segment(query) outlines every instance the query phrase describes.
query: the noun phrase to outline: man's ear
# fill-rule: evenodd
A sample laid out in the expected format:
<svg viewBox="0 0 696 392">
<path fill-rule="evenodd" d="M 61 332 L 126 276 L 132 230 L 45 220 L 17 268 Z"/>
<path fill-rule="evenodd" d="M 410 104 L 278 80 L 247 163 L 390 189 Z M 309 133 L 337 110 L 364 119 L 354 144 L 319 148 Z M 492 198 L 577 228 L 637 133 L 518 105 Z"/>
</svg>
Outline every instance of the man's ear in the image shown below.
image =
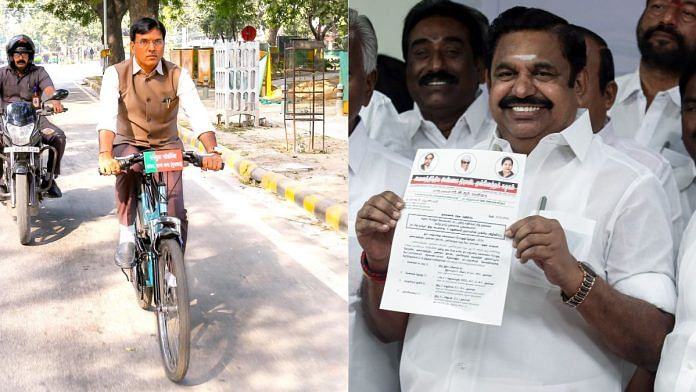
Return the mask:
<svg viewBox="0 0 696 392">
<path fill-rule="evenodd" d="M 603 91 L 603 96 L 605 100 L 605 109 L 608 110 L 612 107 L 615 101 L 617 95 L 618 89 L 618 84 L 613 80 L 608 83 L 604 92 Z"/>
<path fill-rule="evenodd" d="M 486 68 L 484 68 L 484 81 L 486 85 L 488 90 L 490 91 L 491 85 L 490 71 Z"/>
<path fill-rule="evenodd" d="M 366 107 L 369 103 L 372 95 L 375 89 L 378 77 L 378 73 L 376 69 L 367 75 L 366 80 L 366 86 L 364 100 Z"/>
<path fill-rule="evenodd" d="M 575 94 L 579 102 L 581 102 L 581 98 L 584 96 L 587 91 L 587 87 L 589 82 L 589 76 L 585 67 L 577 74 L 575 82 L 574 87 Z"/>
</svg>

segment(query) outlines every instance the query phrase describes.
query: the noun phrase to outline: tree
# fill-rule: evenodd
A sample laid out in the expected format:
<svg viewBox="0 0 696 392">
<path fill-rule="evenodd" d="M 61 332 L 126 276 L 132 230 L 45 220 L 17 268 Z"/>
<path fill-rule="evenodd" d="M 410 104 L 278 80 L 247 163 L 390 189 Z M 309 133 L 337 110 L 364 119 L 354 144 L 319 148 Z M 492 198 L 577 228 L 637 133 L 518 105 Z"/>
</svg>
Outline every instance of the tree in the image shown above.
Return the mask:
<svg viewBox="0 0 696 392">
<path fill-rule="evenodd" d="M 347 1 L 343 0 L 260 0 L 264 15 L 263 20 L 268 27 L 277 31 L 282 28 L 287 32 L 301 32 L 300 23 L 309 30 L 316 40 L 323 41 L 329 31 L 335 30 L 341 34 L 346 34 L 345 29 L 347 25 Z"/>
<path fill-rule="evenodd" d="M 122 29 L 123 16 L 128 12 L 132 21 L 144 16 L 157 17 L 160 5 L 180 5 L 182 0 L 107 0 L 107 16 L 106 20 L 107 32 L 107 43 L 111 53 L 108 60 L 110 65 L 125 60 L 125 52 L 123 48 Z M 81 26 L 87 26 L 97 16 L 104 26 L 103 0 L 86 0 L 82 1 L 64 0 L 9 0 L 8 6 L 14 9 L 21 10 L 29 5 L 36 6 L 62 20 L 73 20 L 79 22 Z"/>
<path fill-rule="evenodd" d="M 245 24 L 252 24 L 257 21 L 257 11 L 258 6 L 256 1 L 224 0 L 203 0 L 198 2 L 198 7 L 202 15 L 200 22 L 201 27 L 206 36 L 213 39 L 234 40 Z"/>
<path fill-rule="evenodd" d="M 0 25 L 5 26 L 5 35 L 9 37 L 19 34 L 26 34 L 30 36 L 37 46 L 37 52 L 46 51 L 56 52 L 67 47 L 83 49 L 87 47 L 95 48 L 100 45 L 101 35 L 100 25 L 95 17 L 88 26 L 82 26 L 75 20 L 61 20 L 49 13 L 35 7 L 0 14 Z M 0 8 L 7 9 L 7 1 L 0 0 Z"/>
<path fill-rule="evenodd" d="M 142 0 L 138 1 L 128 0 L 128 11 L 131 21 L 134 21 L 141 17 L 151 17 L 157 19 L 159 11 L 159 0 Z"/>
<path fill-rule="evenodd" d="M 327 33 L 333 29 L 337 30 L 342 24 L 347 26 L 347 16 L 348 12 L 347 1 L 341 0 L 306 0 L 305 4 L 302 8 L 303 13 L 312 32 L 316 40 L 323 41 Z"/>
<path fill-rule="evenodd" d="M 15 9 L 22 10 L 29 4 L 34 5 L 62 20 L 73 20 L 78 22 L 82 26 L 87 26 L 97 16 L 101 22 L 103 27 L 104 21 L 103 2 L 100 0 L 89 0 L 77 2 L 70 0 L 10 0 L 8 6 Z M 109 58 L 109 63 L 113 64 L 125 59 L 125 53 L 123 47 L 121 24 L 123 17 L 128 10 L 128 0 L 107 0 L 107 18 L 106 22 L 107 30 L 107 43 L 111 51 Z M 133 1 L 145 1 L 143 0 L 130 0 Z"/>
</svg>

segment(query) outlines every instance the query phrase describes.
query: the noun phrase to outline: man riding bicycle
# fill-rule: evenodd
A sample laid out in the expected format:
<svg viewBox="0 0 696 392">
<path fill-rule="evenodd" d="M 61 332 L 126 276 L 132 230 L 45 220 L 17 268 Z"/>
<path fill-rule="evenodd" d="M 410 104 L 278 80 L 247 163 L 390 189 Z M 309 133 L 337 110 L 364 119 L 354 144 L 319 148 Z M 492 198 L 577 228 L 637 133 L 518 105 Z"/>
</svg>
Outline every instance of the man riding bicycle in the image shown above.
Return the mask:
<svg viewBox="0 0 696 392">
<path fill-rule="evenodd" d="M 27 35 L 18 35 L 11 38 L 6 45 L 6 51 L 9 65 L 0 68 L 0 96 L 2 100 L 2 106 L 3 112 L 10 103 L 21 101 L 32 102 L 32 97 L 51 96 L 56 92 L 52 80 L 44 68 L 33 64 L 35 49 L 33 41 Z M 39 125 L 41 129 L 42 143 L 56 148 L 57 156 L 53 157 L 53 152 L 49 152 L 47 167 L 51 168 L 55 159 L 54 181 L 48 191 L 48 196 L 55 198 L 61 197 L 62 193 L 55 181 L 60 172 L 61 161 L 66 145 L 66 137 L 64 132 L 41 115 Z M 56 113 L 64 111 L 60 101 L 50 101 Z M 45 183 L 52 178 L 44 178 Z"/>
<path fill-rule="evenodd" d="M 99 170 L 103 175 L 117 174 L 115 190 L 118 217 L 120 227 L 119 242 L 115 256 L 115 264 L 121 268 L 131 268 L 135 261 L 135 213 L 139 178 L 142 166 L 138 166 L 122 173 L 118 161 L 113 157 L 129 155 L 146 149 L 183 149 L 183 144 L 178 136 L 177 117 L 180 105 L 190 120 L 192 129 L 210 155 L 203 157 L 202 170 L 221 170 L 223 163 L 218 148 L 213 128 L 190 75 L 187 71 L 168 61 L 163 60 L 166 29 L 160 21 L 144 16 L 130 27 L 130 42 L 131 58 L 107 68 L 103 77 L 100 95 L 101 107 L 97 130 L 99 134 Z M 185 248 L 188 223 L 184 206 L 181 171 L 166 172 L 167 192 L 169 196 L 168 207 L 170 214 L 180 219 L 182 239 Z"/>
</svg>

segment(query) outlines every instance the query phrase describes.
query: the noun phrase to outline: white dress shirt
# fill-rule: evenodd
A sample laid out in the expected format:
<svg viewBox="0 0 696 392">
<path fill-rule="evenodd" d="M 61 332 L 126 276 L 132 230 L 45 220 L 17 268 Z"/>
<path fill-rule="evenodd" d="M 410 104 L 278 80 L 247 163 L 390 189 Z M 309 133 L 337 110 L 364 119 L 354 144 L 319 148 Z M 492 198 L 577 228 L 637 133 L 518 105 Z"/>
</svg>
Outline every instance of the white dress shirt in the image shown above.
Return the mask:
<svg viewBox="0 0 696 392">
<path fill-rule="evenodd" d="M 612 354 L 597 334 L 576 311 L 562 303 L 559 288 L 548 283 L 543 271 L 533 263 L 522 264 L 513 258 L 502 325 L 498 327 L 443 318 L 415 315 L 410 316 L 403 348 L 400 372 L 403 391 L 545 391 L 622 391 L 627 363 Z M 672 314 L 675 304 L 674 267 L 666 196 L 657 178 L 644 167 L 625 163 L 625 156 L 593 135 L 586 110 L 574 123 L 562 132 L 545 136 L 528 156 L 519 218 L 534 214 L 541 197 L 547 196 L 547 213 L 559 216 L 562 225 L 594 223 L 594 229 L 584 235 L 576 235 L 565 229 L 569 249 L 577 259 L 587 262 L 599 276 L 620 292 L 647 301 Z M 511 152 L 509 143 L 495 134 L 477 148 Z"/>
<path fill-rule="evenodd" d="M 383 344 L 369 331 L 362 312 L 358 290 L 362 279 L 362 270 L 360 264 L 360 257 L 362 250 L 358 244 L 355 232 L 355 221 L 357 212 L 370 197 L 388 190 L 402 196 L 409 178 L 411 162 L 389 150 L 376 141 L 369 138 L 364 122 L 360 120 L 349 138 L 349 390 L 364 392 L 400 392 L 398 371 L 401 343 Z"/>
<path fill-rule="evenodd" d="M 608 120 L 605 125 L 597 134 L 601 136 L 603 141 L 610 146 L 625 154 L 631 159 L 647 168 L 657 177 L 666 193 L 671 210 L 672 233 L 675 257 L 680 245 L 682 233 L 690 215 L 686 215 L 682 209 L 682 198 L 669 161 L 656 152 L 640 145 L 632 139 L 617 137 L 613 129 L 613 121 Z"/>
<path fill-rule="evenodd" d="M 189 120 L 193 132 L 196 137 L 205 132 L 214 132 L 214 128 L 209 118 L 208 113 L 201 101 L 191 76 L 185 68 L 181 68 L 177 89 L 177 96 L 179 99 L 179 106 L 183 111 Z M 119 80 L 117 72 L 114 66 L 109 66 L 105 71 L 103 76 L 100 93 L 100 100 L 99 121 L 96 126 L 97 131 L 102 130 L 107 130 L 117 133 L 118 101 L 120 97 L 119 90 Z M 144 72 L 134 57 L 132 57 L 133 65 L 133 76 L 139 72 Z M 163 75 L 163 71 L 162 62 L 160 61 L 155 70 L 158 74 Z"/>
<path fill-rule="evenodd" d="M 398 119 L 399 115 L 390 98 L 379 91 L 375 90 L 371 96 L 369 104 L 361 108 L 359 115 L 362 123 L 367 130 L 368 135 L 382 133 L 389 133 L 388 129 L 395 130 L 391 128 Z"/>
<path fill-rule="evenodd" d="M 616 79 L 618 86 L 617 98 L 613 106 L 610 110 L 610 115 L 614 123 L 614 130 L 618 137 L 632 138 L 640 144 L 658 152 L 662 151 L 666 144 L 668 148 L 682 154 L 687 153 L 682 140 L 681 121 L 681 99 L 678 86 L 657 93 L 646 112 L 647 100 L 642 88 L 638 69 L 636 72 L 622 76 Z"/>
<path fill-rule="evenodd" d="M 413 159 L 418 149 L 462 148 L 470 148 L 486 139 L 491 134 L 485 130 L 492 130 L 489 124 L 493 122 L 488 109 L 488 94 L 486 88 L 479 90 L 478 96 L 461 116 L 452 129 L 448 138 L 444 137 L 442 133 L 432 121 L 424 119 L 418 106 L 414 103 L 414 109 L 401 113 L 398 119 L 398 125 L 390 129 L 398 129 L 400 132 L 385 132 L 388 128 L 370 128 L 370 137 L 375 139 L 388 148 L 404 156 Z"/>
<path fill-rule="evenodd" d="M 696 287 L 694 283 L 696 279 L 696 215 L 695 213 L 686 229 L 680 249 L 678 259 L 678 295 L 675 315 L 676 321 L 674 329 L 667 337 L 663 347 L 655 385 L 655 392 L 681 392 L 696 391 Z"/>
<path fill-rule="evenodd" d="M 690 155 L 679 154 L 670 150 L 668 151 L 663 151 L 663 155 L 670 161 L 680 193 L 682 204 L 682 210 L 687 217 L 691 215 L 696 207 L 696 167 L 693 160 Z"/>
</svg>

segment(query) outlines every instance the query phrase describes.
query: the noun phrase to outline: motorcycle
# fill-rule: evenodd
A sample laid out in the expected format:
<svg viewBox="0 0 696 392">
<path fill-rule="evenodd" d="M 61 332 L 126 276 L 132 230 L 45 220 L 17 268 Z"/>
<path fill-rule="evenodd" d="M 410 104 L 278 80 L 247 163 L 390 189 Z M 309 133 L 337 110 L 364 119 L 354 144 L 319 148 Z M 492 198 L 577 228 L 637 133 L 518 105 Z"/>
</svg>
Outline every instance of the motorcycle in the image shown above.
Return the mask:
<svg viewBox="0 0 696 392">
<path fill-rule="evenodd" d="M 0 136 L 2 140 L 2 152 L 0 156 L 2 163 L 0 198 L 5 200 L 9 199 L 11 207 L 15 210 L 20 243 L 27 246 L 31 240 L 31 217 L 38 215 L 40 202 L 46 195 L 52 184 L 54 175 L 56 159 L 53 159 L 52 167 L 46 167 L 44 156 L 50 151 L 57 157 L 57 152 L 55 148 L 42 143 L 42 136 L 39 121 L 42 116 L 49 116 L 54 113 L 52 107 L 41 102 L 37 110 L 30 102 L 20 101 L 8 104 L 3 115 L 0 115 Z M 63 100 L 68 96 L 69 92 L 63 89 L 59 89 L 48 100 Z"/>
</svg>

